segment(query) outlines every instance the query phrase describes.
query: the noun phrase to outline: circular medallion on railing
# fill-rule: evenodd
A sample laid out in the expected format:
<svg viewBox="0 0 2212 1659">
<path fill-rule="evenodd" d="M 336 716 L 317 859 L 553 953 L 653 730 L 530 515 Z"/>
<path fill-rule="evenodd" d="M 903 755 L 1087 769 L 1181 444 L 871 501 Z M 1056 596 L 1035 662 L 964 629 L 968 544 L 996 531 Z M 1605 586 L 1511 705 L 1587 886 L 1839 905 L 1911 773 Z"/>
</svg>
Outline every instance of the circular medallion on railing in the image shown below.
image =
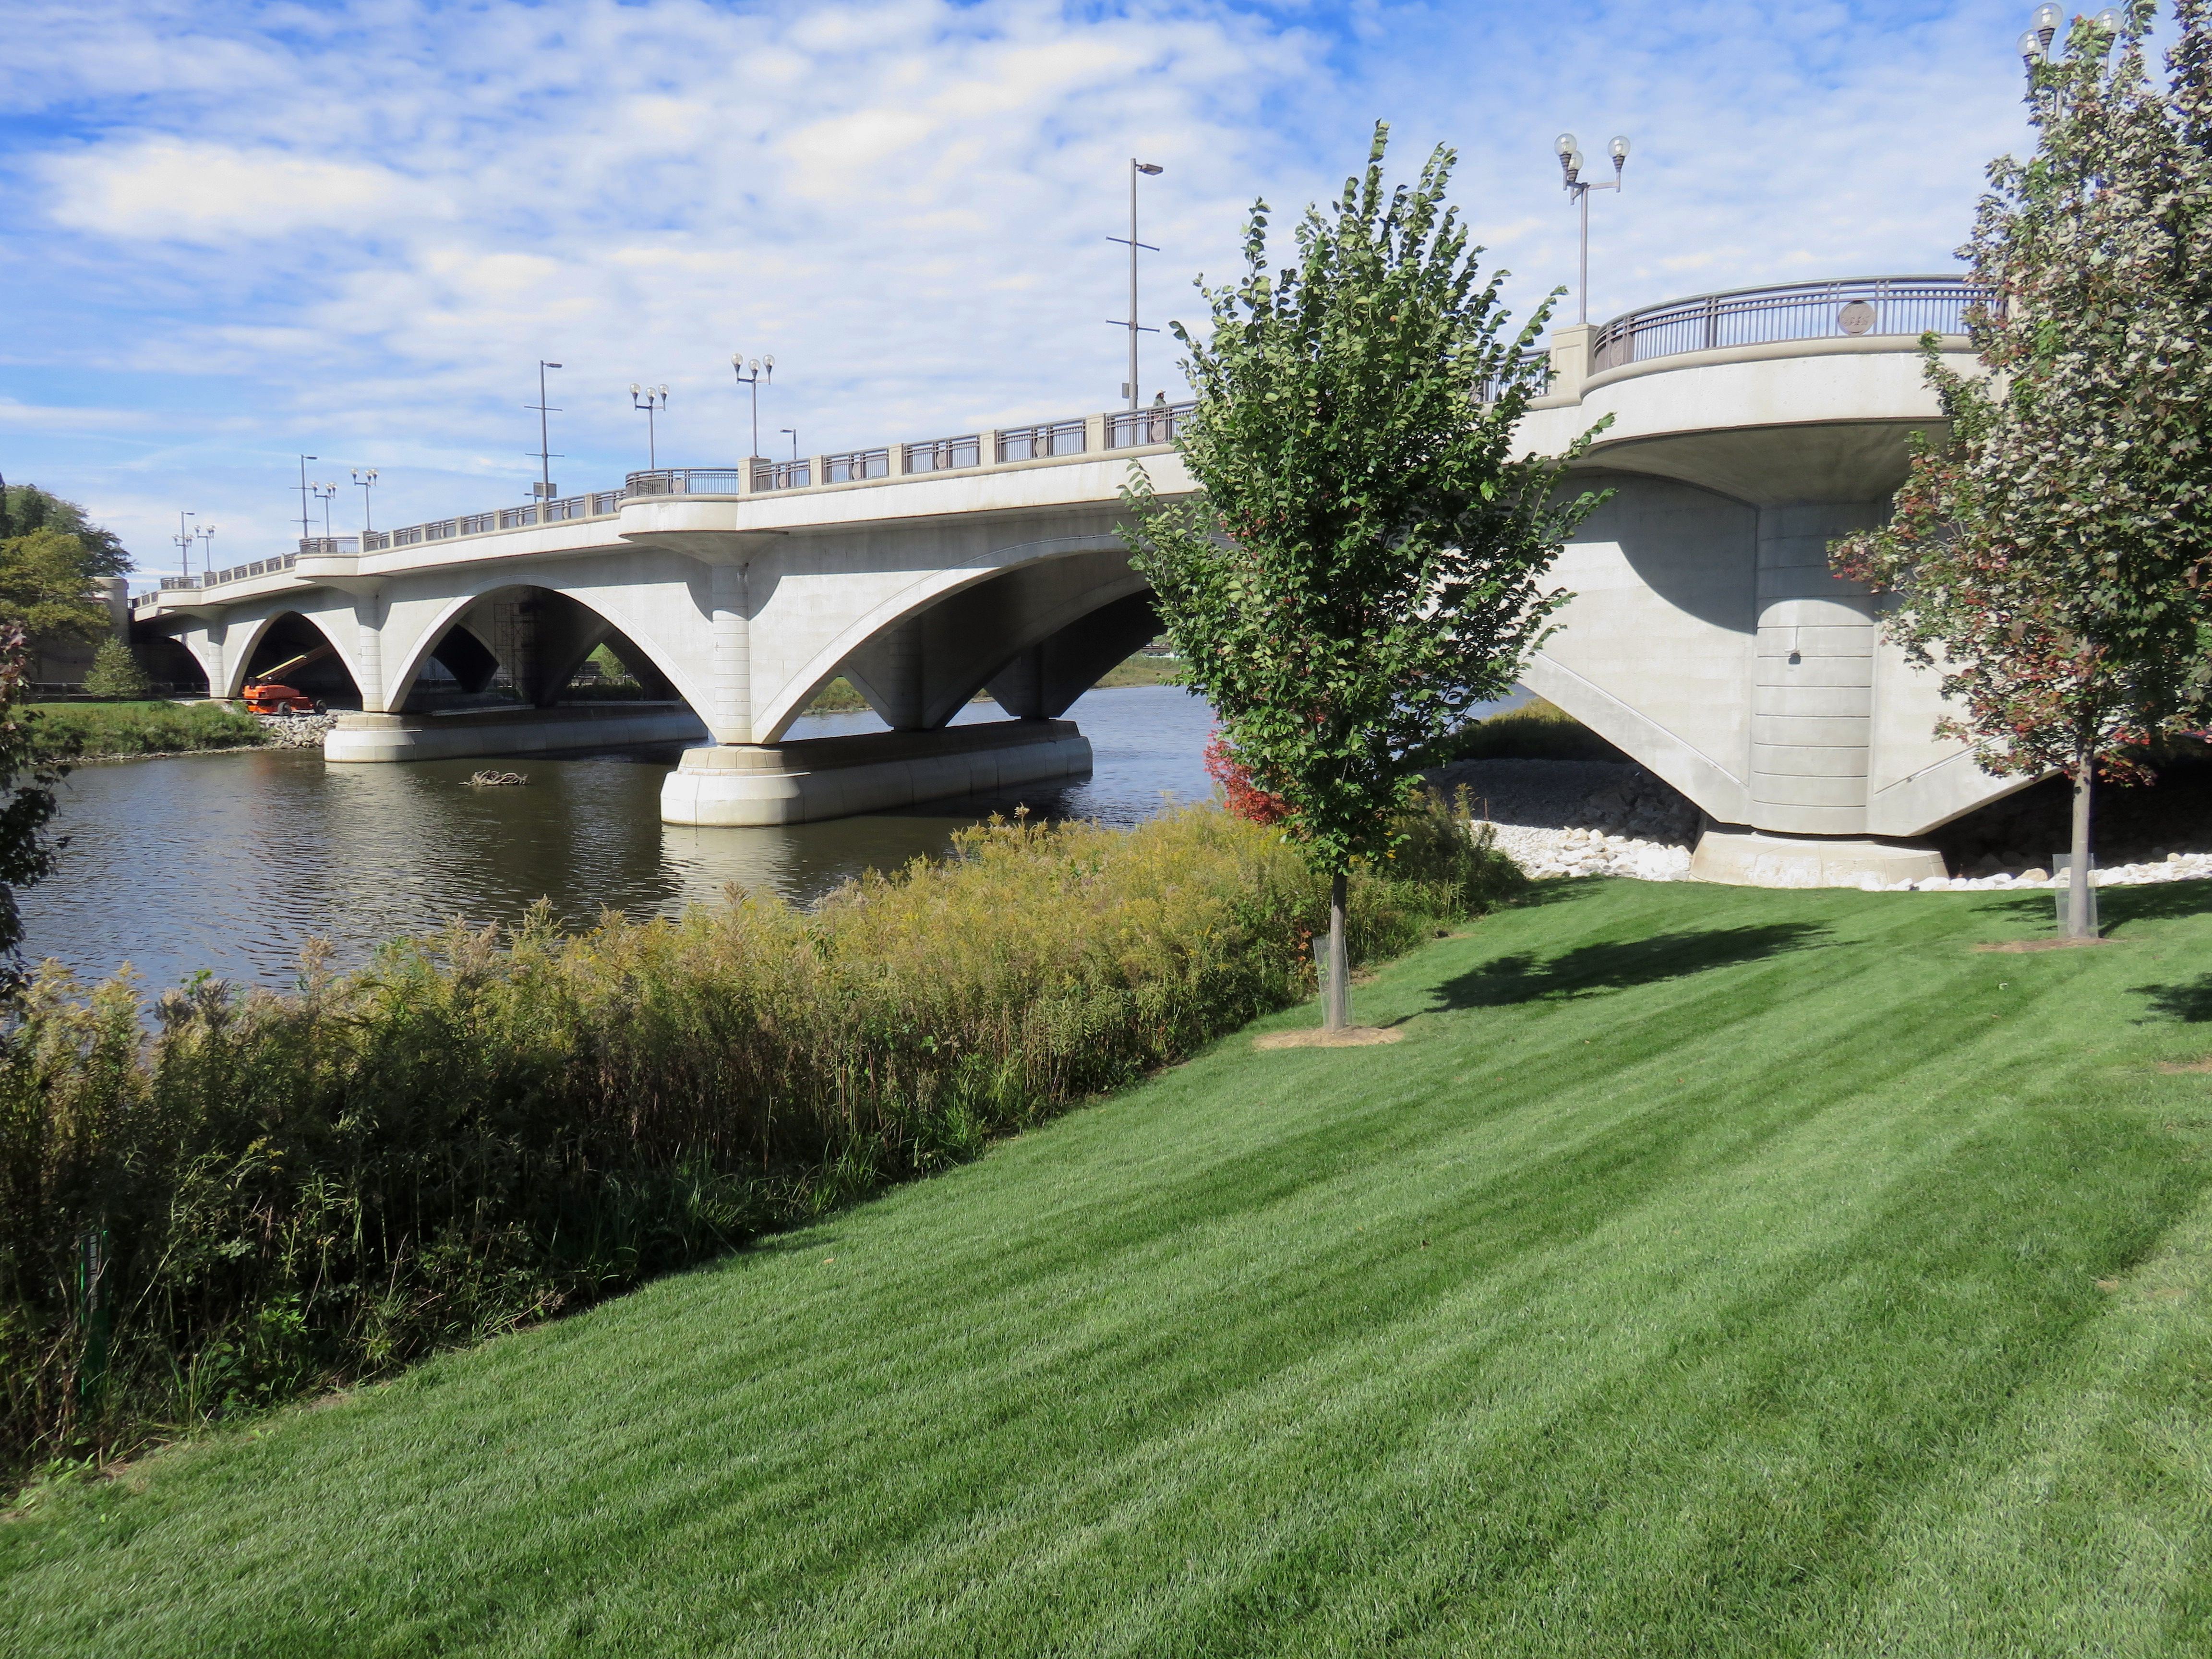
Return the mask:
<svg viewBox="0 0 2212 1659">
<path fill-rule="evenodd" d="M 1842 307 L 1838 314 L 1838 324 L 1845 334 L 1853 337 L 1863 336 L 1871 331 L 1876 322 L 1876 313 L 1873 306 L 1863 300 L 1855 300 Z"/>
</svg>

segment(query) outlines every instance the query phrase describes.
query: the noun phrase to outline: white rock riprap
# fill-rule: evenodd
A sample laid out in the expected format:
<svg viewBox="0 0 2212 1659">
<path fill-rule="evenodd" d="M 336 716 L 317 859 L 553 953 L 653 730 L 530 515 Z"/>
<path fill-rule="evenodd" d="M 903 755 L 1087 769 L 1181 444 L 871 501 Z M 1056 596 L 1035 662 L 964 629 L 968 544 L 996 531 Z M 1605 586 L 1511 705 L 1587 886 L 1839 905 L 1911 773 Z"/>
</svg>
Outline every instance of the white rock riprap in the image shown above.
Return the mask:
<svg viewBox="0 0 2212 1659">
<path fill-rule="evenodd" d="M 1933 878 L 1919 881 L 1884 884 L 1871 879 L 1862 884 L 1863 890 L 1943 892 L 2063 890 L 2068 878 L 2035 867 L 2021 872 L 2000 872 L 1979 878 Z M 2212 878 L 2212 854 L 2169 853 L 2158 860 L 2127 864 L 2091 871 L 2091 884 L 2097 887 L 2148 884 L 2178 880 Z"/>
<path fill-rule="evenodd" d="M 1688 848 L 1585 829 L 1549 830 L 1474 821 L 1469 826 L 1476 833 L 1489 830 L 1498 848 L 1507 854 L 1532 878 L 1587 876 L 1618 876 L 1659 882 L 1687 878 L 1691 858 Z"/>
<path fill-rule="evenodd" d="M 269 745 L 285 748 L 321 747 L 325 737 L 337 725 L 337 714 L 329 714 L 283 716 L 261 715 L 256 717 L 267 736 Z"/>
</svg>

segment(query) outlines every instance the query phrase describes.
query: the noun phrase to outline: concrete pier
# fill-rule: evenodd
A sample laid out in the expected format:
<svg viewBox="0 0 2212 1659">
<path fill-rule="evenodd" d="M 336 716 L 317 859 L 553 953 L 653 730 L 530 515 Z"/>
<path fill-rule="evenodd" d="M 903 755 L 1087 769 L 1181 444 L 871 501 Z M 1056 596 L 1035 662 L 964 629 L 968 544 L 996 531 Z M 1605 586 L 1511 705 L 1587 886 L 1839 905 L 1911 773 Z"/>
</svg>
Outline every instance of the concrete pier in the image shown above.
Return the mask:
<svg viewBox="0 0 2212 1659">
<path fill-rule="evenodd" d="M 542 753 L 631 744 L 681 743 L 705 737 L 706 726 L 686 704 L 680 702 L 592 702 L 547 708 L 470 709 L 445 714 L 349 714 L 342 715 L 323 742 L 325 760 L 333 763 L 383 763 Z"/>
<path fill-rule="evenodd" d="M 918 731 L 889 731 L 764 745 L 728 744 L 688 750 L 662 787 L 662 818 L 670 823 L 732 827 L 793 824 L 901 807 L 957 796 L 998 793 L 1028 785 L 1054 786 L 1089 776 L 1092 762 L 1091 747 L 1073 721 L 1025 719 Z"/>
</svg>

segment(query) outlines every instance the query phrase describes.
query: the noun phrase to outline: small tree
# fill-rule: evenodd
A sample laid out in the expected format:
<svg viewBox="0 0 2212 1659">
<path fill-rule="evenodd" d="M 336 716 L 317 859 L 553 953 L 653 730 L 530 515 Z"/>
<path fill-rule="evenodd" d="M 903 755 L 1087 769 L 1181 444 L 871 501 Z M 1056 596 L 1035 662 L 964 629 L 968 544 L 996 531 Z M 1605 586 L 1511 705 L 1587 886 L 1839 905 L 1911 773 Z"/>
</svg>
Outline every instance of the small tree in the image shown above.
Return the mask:
<svg viewBox="0 0 2212 1659">
<path fill-rule="evenodd" d="M 1454 153 L 1438 146 L 1413 185 L 1384 192 L 1385 125 L 1377 124 L 1364 177 L 1349 179 L 1331 217 L 1311 208 L 1297 230 L 1297 264 L 1269 275 L 1267 204 L 1256 204 L 1247 227 L 1243 281 L 1209 291 L 1212 335 L 1201 343 L 1176 324 L 1199 399 L 1179 449 L 1202 494 L 1176 507 L 1162 507 L 1139 468 L 1125 492 L 1133 564 L 1152 582 L 1170 641 L 1222 723 L 1228 752 L 1257 793 L 1279 803 L 1285 828 L 1331 888 L 1326 1025 L 1346 1025 L 1346 879 L 1355 861 L 1389 854 L 1393 817 L 1472 704 L 1504 696 L 1565 596 L 1540 586 L 1565 537 L 1598 499 L 1554 500 L 1565 459 L 1515 458 L 1514 428 L 1546 374 L 1531 349 L 1548 318 L 1548 301 L 1518 333 L 1506 333 L 1498 272 L 1484 282 L 1455 212 L 1442 205 Z"/>
<path fill-rule="evenodd" d="M 85 681 L 85 690 L 91 696 L 126 700 L 143 700 L 152 696 L 152 684 L 131 647 L 120 639 L 110 638 L 99 646 Z"/>
<path fill-rule="evenodd" d="M 1836 568 L 1892 596 L 1885 625 L 1919 663 L 1942 668 L 1943 690 L 1960 708 L 1936 729 L 1971 742 L 1977 763 L 1997 776 L 2063 772 L 2074 787 L 2068 933 L 2088 937 L 2092 800 L 2095 775 L 2140 774 L 2143 744 L 2203 719 L 2208 691 L 2203 639 L 2212 590 L 2212 462 L 2204 428 L 2212 401 L 2212 52 L 2202 0 L 2184 0 L 2170 93 L 2148 84 L 2141 45 L 2155 5 L 2135 0 L 2118 40 L 2087 21 L 2075 24 L 2067 58 L 2034 69 L 2029 102 L 2039 143 L 2032 160 L 1996 161 L 1966 257 L 1990 301 L 1969 315 L 1985 380 L 1959 376 L 1941 362 L 1935 336 L 1923 338 L 1928 372 L 1951 428 L 1941 444 L 1919 437 L 1889 526 L 1834 544 Z"/>
</svg>

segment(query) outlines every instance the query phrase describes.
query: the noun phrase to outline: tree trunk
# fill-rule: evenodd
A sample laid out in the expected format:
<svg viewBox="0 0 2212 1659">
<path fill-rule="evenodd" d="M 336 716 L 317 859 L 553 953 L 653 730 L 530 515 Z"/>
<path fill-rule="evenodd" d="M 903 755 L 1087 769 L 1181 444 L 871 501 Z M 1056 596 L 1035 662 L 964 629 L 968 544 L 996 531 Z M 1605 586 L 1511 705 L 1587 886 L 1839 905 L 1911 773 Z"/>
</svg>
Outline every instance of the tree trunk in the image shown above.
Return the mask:
<svg viewBox="0 0 2212 1659">
<path fill-rule="evenodd" d="M 2096 936 L 2091 920 L 2090 854 L 2094 760 L 2088 750 L 2078 751 L 2074 772 L 2071 823 L 2071 852 L 2069 874 L 2068 937 L 2088 938 Z"/>
<path fill-rule="evenodd" d="M 1346 919 L 1347 876 L 1340 871 L 1332 877 L 1327 978 L 1324 988 L 1324 1028 L 1331 1032 L 1344 1030 L 1349 1023 L 1349 983 Z"/>
</svg>

